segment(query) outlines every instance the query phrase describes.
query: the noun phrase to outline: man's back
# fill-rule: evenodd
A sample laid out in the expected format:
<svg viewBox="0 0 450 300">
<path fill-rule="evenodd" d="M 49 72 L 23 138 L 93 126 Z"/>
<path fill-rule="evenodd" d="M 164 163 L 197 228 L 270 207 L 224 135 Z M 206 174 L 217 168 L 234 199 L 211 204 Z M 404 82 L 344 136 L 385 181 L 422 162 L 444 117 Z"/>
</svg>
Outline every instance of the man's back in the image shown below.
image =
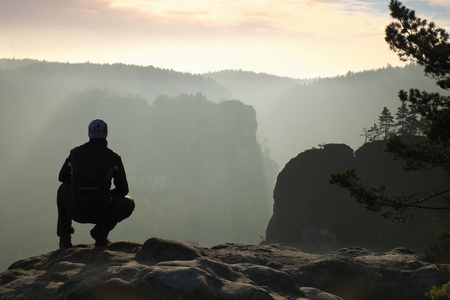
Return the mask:
<svg viewBox="0 0 450 300">
<path fill-rule="evenodd" d="M 129 217 L 134 209 L 135 205 L 133 199 L 127 195 L 128 191 L 128 185 L 121 157 L 108 148 L 106 139 L 108 132 L 107 124 L 103 120 L 95 119 L 89 125 L 88 130 L 89 142 L 71 150 L 69 156 L 65 161 L 59 173 L 59 179 L 62 183 L 58 191 L 57 199 L 58 211 L 58 219 L 57 234 L 60 238 L 60 248 L 67 248 L 72 247 L 71 236 L 74 232 L 72 220 L 81 223 L 92 223 L 97 225 L 90 232 L 95 241 L 95 246 L 104 246 L 108 244 L 107 236 L 117 223 Z M 115 188 L 111 190 L 112 181 Z"/>
<path fill-rule="evenodd" d="M 59 179 L 62 182 L 72 182 L 73 191 L 77 193 L 92 190 L 97 190 L 108 194 L 111 187 L 111 180 L 114 179 L 115 189 L 111 192 L 111 196 L 125 196 L 128 192 L 128 186 L 123 165 L 120 156 L 107 147 L 107 141 L 104 139 L 91 139 L 89 142 L 73 149 L 60 172 Z"/>
</svg>

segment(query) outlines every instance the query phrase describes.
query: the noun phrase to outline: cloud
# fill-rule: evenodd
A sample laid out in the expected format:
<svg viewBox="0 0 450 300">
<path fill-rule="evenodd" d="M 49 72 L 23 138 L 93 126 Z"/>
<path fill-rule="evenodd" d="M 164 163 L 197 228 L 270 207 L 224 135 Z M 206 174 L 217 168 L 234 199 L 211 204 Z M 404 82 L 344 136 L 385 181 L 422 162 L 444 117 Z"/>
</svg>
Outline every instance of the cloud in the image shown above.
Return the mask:
<svg viewBox="0 0 450 300">
<path fill-rule="evenodd" d="M 446 0 L 406 0 L 401 3 L 411 9 L 415 11 L 417 16 L 423 19 L 426 19 L 430 21 L 433 21 L 440 27 L 446 28 L 448 31 L 450 27 L 450 1 Z"/>
<path fill-rule="evenodd" d="M 361 0 L 308 0 L 304 1 L 290 0 L 218 0 L 214 1 L 202 0 L 173 0 L 159 1 L 137 0 L 49 0 L 33 1 L 17 0 L 0 3 L 0 24 L 2 28 L 44 28 L 57 30 L 96 32 L 116 31 L 136 34 L 144 32 L 154 34 L 176 35 L 181 32 L 191 36 L 200 35 L 245 35 L 250 36 L 288 34 L 336 38 L 337 33 L 343 38 L 360 34 L 379 34 L 388 18 L 387 14 L 379 11 L 373 3 Z"/>
<path fill-rule="evenodd" d="M 109 6 L 113 9 L 127 11 L 137 11 L 148 16 L 168 19 L 176 23 L 181 22 L 209 27 L 227 27 L 235 30 L 262 31 L 311 34 L 318 34 L 322 36 L 334 35 L 336 30 L 343 32 L 374 32 L 379 30 L 379 26 L 373 24 L 384 16 L 378 11 L 374 9 L 374 5 L 368 2 L 355 0 L 332 1 L 314 0 L 304 1 L 282 0 L 257 0 L 237 1 L 233 0 L 203 1 L 174 0 L 162 1 L 122 0 L 111 0 Z"/>
<path fill-rule="evenodd" d="M 448 10 L 450 10 L 450 2 L 447 0 L 422 0 L 422 1 L 430 4 L 431 5 L 435 6 L 439 6 Z"/>
</svg>

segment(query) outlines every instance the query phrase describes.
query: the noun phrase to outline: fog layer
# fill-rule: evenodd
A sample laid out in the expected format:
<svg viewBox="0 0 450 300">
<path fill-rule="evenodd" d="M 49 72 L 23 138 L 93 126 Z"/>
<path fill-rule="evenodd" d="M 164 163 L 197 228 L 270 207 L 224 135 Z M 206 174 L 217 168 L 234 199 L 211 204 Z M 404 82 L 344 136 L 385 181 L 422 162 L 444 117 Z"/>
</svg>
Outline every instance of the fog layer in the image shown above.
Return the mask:
<svg viewBox="0 0 450 300">
<path fill-rule="evenodd" d="M 109 125 L 109 146 L 121 155 L 127 172 L 131 194 L 136 200 L 136 210 L 130 218 L 117 226 L 110 236 L 114 240 L 130 240 L 143 241 L 152 235 L 199 243 L 202 247 L 225 242 L 257 243 L 262 240 L 272 212 L 272 193 L 277 173 L 287 161 L 301 152 L 323 142 L 344 142 L 353 147 L 361 146 L 363 139 L 360 135 L 363 127 L 371 125 L 385 105 L 394 110 L 401 104 L 396 100 L 397 89 L 415 87 L 432 91 L 434 83 L 423 76 L 423 70 L 415 66 L 403 68 L 388 68 L 327 79 L 299 80 L 241 71 L 228 71 L 198 75 L 138 66 L 52 63 L 29 60 L 0 60 L 0 153 L 3 163 L 0 173 L 1 204 L 0 237 L 4 246 L 0 269 L 4 269 L 15 260 L 41 252 L 51 251 L 57 247 L 56 226 L 56 206 L 57 174 L 70 149 L 87 141 L 87 125 L 94 118 L 103 118 Z M 91 226 L 76 224 L 75 243 L 92 243 L 88 232 Z"/>
</svg>

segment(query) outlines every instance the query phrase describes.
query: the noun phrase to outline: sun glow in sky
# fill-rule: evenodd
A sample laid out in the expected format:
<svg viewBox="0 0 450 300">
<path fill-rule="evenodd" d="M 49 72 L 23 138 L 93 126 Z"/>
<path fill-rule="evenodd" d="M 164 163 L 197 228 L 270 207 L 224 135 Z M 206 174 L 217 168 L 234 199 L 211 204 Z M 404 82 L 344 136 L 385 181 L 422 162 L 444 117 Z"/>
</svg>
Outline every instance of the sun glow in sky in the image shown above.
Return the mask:
<svg viewBox="0 0 450 300">
<path fill-rule="evenodd" d="M 202 73 L 227 69 L 238 69 L 299 78 L 323 77 L 344 74 L 348 71 L 358 71 L 382 67 L 388 64 L 397 65 L 401 63 L 384 41 L 384 28 L 391 20 L 387 7 L 390 0 L 173 0 L 17 0 L 0 2 L 0 58 L 27 58 L 66 62 L 121 63 L 158 67 L 194 73 Z M 403 4 L 416 11 L 418 16 L 435 21 L 438 26 L 448 29 L 450 25 L 450 0 L 403 0 Z"/>
</svg>

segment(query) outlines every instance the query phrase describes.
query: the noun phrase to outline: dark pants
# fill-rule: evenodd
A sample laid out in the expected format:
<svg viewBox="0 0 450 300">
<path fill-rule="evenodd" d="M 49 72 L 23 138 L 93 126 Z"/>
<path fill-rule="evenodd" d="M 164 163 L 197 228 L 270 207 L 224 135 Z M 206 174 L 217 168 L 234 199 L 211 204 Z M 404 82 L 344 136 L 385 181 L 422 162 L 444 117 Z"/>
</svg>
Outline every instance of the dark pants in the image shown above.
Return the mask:
<svg viewBox="0 0 450 300">
<path fill-rule="evenodd" d="M 57 233 L 58 237 L 67 236 L 73 233 L 72 220 L 73 220 L 79 223 L 92 223 L 102 232 L 106 233 L 106 236 L 117 224 L 117 223 L 129 217 L 133 211 L 135 206 L 134 200 L 130 196 L 120 197 L 112 197 L 111 207 L 101 211 L 78 210 L 73 208 L 70 197 L 70 184 L 64 183 L 60 185 L 57 194 L 57 206 L 58 210 Z"/>
</svg>

